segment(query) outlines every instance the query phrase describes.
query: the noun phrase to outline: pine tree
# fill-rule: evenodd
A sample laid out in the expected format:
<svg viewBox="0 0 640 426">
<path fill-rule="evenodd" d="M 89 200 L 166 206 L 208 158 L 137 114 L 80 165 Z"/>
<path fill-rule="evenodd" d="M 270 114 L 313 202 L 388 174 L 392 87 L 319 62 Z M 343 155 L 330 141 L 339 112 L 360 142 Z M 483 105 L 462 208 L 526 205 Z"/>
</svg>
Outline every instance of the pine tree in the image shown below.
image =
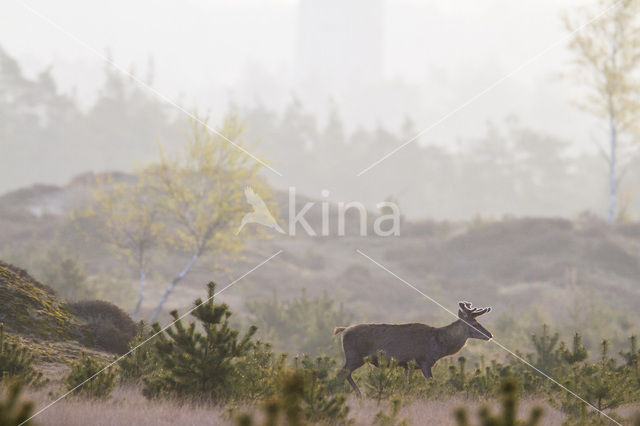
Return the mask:
<svg viewBox="0 0 640 426">
<path fill-rule="evenodd" d="M 557 353 L 554 349 L 559 339 L 559 334 L 557 333 L 550 335 L 548 326 L 544 323 L 541 337 L 534 334 L 530 337 L 536 351 L 535 367 L 547 374 L 551 373 L 558 364 L 559 359 L 558 358 Z"/>
<path fill-rule="evenodd" d="M 28 384 L 39 385 L 44 383 L 42 380 L 42 373 L 38 372 L 33 366 L 34 358 L 28 349 L 16 343 L 9 343 L 5 341 L 4 324 L 0 322 L 0 382 L 7 379 L 17 380 L 23 384 Z"/>
<path fill-rule="evenodd" d="M 336 423 L 345 421 L 350 407 L 346 406 L 346 397 L 338 391 L 343 387 L 343 380 L 332 373 L 336 366 L 336 360 L 328 356 L 320 356 L 312 360 L 310 356 L 306 355 L 298 362 L 296 362 L 296 372 L 302 377 L 304 386 L 303 391 L 304 411 L 305 418 L 312 422 L 327 422 Z"/>
<path fill-rule="evenodd" d="M 378 351 L 376 357 L 369 360 L 367 360 L 377 366 L 377 368 L 369 368 L 364 378 L 364 382 L 366 389 L 367 396 L 376 400 L 378 404 L 384 399 L 388 399 L 403 386 L 404 379 L 402 374 L 397 366 L 397 362 L 392 359 L 388 359 L 384 351 Z"/>
<path fill-rule="evenodd" d="M 28 426 L 34 424 L 28 420 L 31 416 L 35 405 L 31 402 L 20 401 L 20 396 L 23 385 L 19 381 L 14 381 L 5 389 L 4 398 L 0 399 L 0 425 L 5 426 L 16 426 L 21 425 Z"/>
<path fill-rule="evenodd" d="M 517 419 L 517 407 L 518 403 L 517 384 L 514 378 L 504 378 L 501 389 L 502 399 L 502 413 L 499 415 L 492 415 L 489 408 L 485 406 L 479 411 L 480 425 L 485 426 L 534 426 L 538 424 L 543 413 L 542 408 L 536 407 L 530 412 L 528 420 L 522 421 Z M 459 408 L 455 413 L 458 426 L 470 426 L 467 413 L 465 408 Z"/>
<path fill-rule="evenodd" d="M 156 365 L 155 346 L 153 345 L 144 343 L 152 334 L 141 320 L 137 326 L 137 332 L 135 337 L 129 344 L 130 349 L 136 348 L 137 349 L 130 353 L 119 362 L 120 372 L 120 380 L 123 382 L 139 382 L 145 377 L 151 374 L 155 369 Z"/>
<path fill-rule="evenodd" d="M 398 418 L 399 413 L 402 407 L 402 402 L 400 398 L 393 398 L 390 402 L 389 407 L 389 411 L 385 413 L 384 411 L 380 410 L 374 418 L 373 423 L 376 426 L 408 426 L 410 421 L 406 418 Z"/>
<path fill-rule="evenodd" d="M 462 356 L 458 358 L 458 365 L 457 369 L 453 364 L 449 368 L 449 372 L 450 376 L 447 382 L 455 391 L 460 391 L 464 389 L 466 384 L 466 374 L 465 370 L 466 358 Z"/>
<path fill-rule="evenodd" d="M 634 335 L 630 337 L 630 352 L 625 352 L 621 351 L 620 353 L 621 357 L 625 360 L 627 367 L 629 367 L 634 374 L 635 377 L 638 378 L 638 368 L 640 356 L 640 352 L 638 346 L 637 337 Z"/>
<path fill-rule="evenodd" d="M 571 366 L 573 366 L 577 363 L 584 361 L 587 357 L 588 353 L 586 349 L 582 344 L 582 336 L 577 332 L 574 334 L 571 351 L 565 345 L 562 341 L 558 352 L 559 358 L 566 362 Z"/>
<path fill-rule="evenodd" d="M 307 424 L 303 418 L 303 409 L 301 405 L 303 401 L 304 389 L 304 380 L 301 374 L 294 372 L 290 372 L 284 376 L 282 383 L 281 391 L 276 398 L 267 401 L 263 406 L 265 420 L 263 426 L 274 426 L 278 425 L 289 426 L 303 426 Z M 236 422 L 237 426 L 251 426 L 255 425 L 252 414 L 244 414 L 237 417 Z"/>
<path fill-rule="evenodd" d="M 601 360 L 595 365 L 586 366 L 583 370 L 584 383 L 581 389 L 584 389 L 584 395 L 599 411 L 616 408 L 624 402 L 629 391 L 629 378 L 625 373 L 616 367 L 615 360 L 608 356 L 609 344 L 607 340 L 603 340 L 601 344 Z"/>
<path fill-rule="evenodd" d="M 200 298 L 195 301 L 195 308 L 191 313 L 197 321 L 185 326 L 175 310 L 170 313 L 176 322 L 163 333 L 159 334 L 155 346 L 157 353 L 158 368 L 152 376 L 144 379 L 143 395 L 152 398 L 165 393 L 180 398 L 196 396 L 206 400 L 223 400 L 229 398 L 233 392 L 231 384 L 234 376 L 241 375 L 237 370 L 237 361 L 249 354 L 254 345 L 252 338 L 256 331 L 256 327 L 252 326 L 243 337 L 239 338 L 239 332 L 229 326 L 229 318 L 232 314 L 227 304 L 216 304 L 213 299 L 216 284 L 211 281 L 208 285 L 208 297 L 204 304 Z M 160 331 L 160 326 L 156 322 L 153 326 L 155 333 Z"/>
<path fill-rule="evenodd" d="M 78 389 L 74 391 L 78 396 L 95 399 L 108 398 L 116 383 L 117 376 L 115 371 L 111 368 L 102 371 L 104 367 L 98 360 L 83 353 L 82 358 L 73 364 L 69 373 L 65 379 L 65 383 L 68 390 Z"/>
<path fill-rule="evenodd" d="M 574 335 L 571 349 L 567 348 L 563 341 L 558 350 L 558 355 L 569 367 L 570 372 L 567 377 L 566 384 L 569 389 L 578 389 L 581 385 L 583 372 L 579 364 L 588 358 L 588 353 L 586 349 L 582 344 L 582 337 L 577 331 Z M 560 397 L 560 405 L 562 410 L 571 416 L 584 418 L 586 414 L 586 405 L 581 401 L 577 399 L 572 395 L 565 392 Z"/>
</svg>

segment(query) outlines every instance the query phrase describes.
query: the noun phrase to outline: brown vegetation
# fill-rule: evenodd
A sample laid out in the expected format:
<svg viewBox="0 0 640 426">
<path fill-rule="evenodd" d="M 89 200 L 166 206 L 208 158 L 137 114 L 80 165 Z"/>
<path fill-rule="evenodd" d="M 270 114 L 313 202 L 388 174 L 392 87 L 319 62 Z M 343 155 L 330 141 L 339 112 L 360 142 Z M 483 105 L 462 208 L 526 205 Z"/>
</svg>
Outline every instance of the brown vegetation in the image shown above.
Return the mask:
<svg viewBox="0 0 640 426">
<path fill-rule="evenodd" d="M 234 407 L 232 411 L 215 405 L 207 406 L 176 402 L 169 400 L 151 401 L 144 398 L 138 389 L 133 387 L 117 387 L 109 401 L 90 401 L 71 398 L 63 400 L 53 406 L 37 419 L 40 425 L 60 425 L 77 426 L 89 424 L 97 426 L 118 426 L 124 424 L 135 424 L 141 426 L 172 426 L 176 424 L 188 424 L 231 425 L 235 424 L 230 413 L 251 412 L 256 413 L 260 411 L 257 406 L 244 406 Z M 485 401 L 454 398 L 449 400 L 418 400 L 404 405 L 400 413 L 400 417 L 407 417 L 413 425 L 427 424 L 432 425 L 455 425 L 455 419 L 452 414 L 456 408 L 463 406 L 468 407 L 471 412 L 476 412 Z M 371 425 L 376 412 L 386 407 L 386 403 L 379 405 L 374 400 L 350 398 L 348 402 L 350 407 L 349 418 L 354 420 L 355 425 Z M 543 401 L 525 400 L 520 403 L 519 413 L 524 415 L 534 406 L 545 406 L 545 412 L 541 425 L 560 425 L 564 416 Z M 30 395 L 35 401 L 38 408 L 49 402 L 50 398 L 44 390 Z"/>
</svg>

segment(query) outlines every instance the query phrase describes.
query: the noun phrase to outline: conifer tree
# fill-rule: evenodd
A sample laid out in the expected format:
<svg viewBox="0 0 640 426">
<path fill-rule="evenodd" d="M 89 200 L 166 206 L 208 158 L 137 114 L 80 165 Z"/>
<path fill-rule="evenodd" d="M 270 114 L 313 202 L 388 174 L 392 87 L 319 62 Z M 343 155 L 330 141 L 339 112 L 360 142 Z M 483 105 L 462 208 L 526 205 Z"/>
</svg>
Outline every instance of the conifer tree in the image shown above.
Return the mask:
<svg viewBox="0 0 640 426">
<path fill-rule="evenodd" d="M 634 335 L 630 337 L 630 351 L 628 352 L 621 351 L 620 353 L 621 357 L 625 360 L 626 364 L 632 371 L 637 378 L 638 376 L 638 367 L 640 356 L 640 352 L 638 348 L 637 336 Z"/>
<path fill-rule="evenodd" d="M 583 372 L 579 365 L 583 361 L 587 358 L 588 354 L 587 350 L 582 344 L 582 336 L 576 332 L 573 338 L 572 348 L 568 349 L 563 341 L 558 350 L 559 357 L 567 363 L 571 372 L 566 380 L 567 384 L 570 389 L 578 389 L 581 384 Z M 561 397 L 561 406 L 562 410 L 571 416 L 575 417 L 584 418 L 586 414 L 586 405 L 581 401 L 575 398 L 574 396 L 564 392 Z"/>
<path fill-rule="evenodd" d="M 239 337 L 239 331 L 230 327 L 229 318 L 232 314 L 227 304 L 216 304 L 213 299 L 216 284 L 211 281 L 208 285 L 208 297 L 205 303 L 200 299 L 195 300 L 195 309 L 190 313 L 197 320 L 186 325 L 179 318 L 178 312 L 174 310 L 171 314 L 176 322 L 159 335 L 155 344 L 157 354 L 158 368 L 152 376 L 144 379 L 145 383 L 143 393 L 150 398 L 165 394 L 183 398 L 193 396 L 210 400 L 225 400 L 232 394 L 231 384 L 233 377 L 241 374 L 237 370 L 237 362 L 248 354 L 254 345 L 252 338 L 256 331 L 256 327 L 252 326 L 243 337 Z M 153 323 L 154 332 L 160 332 L 160 325 Z"/>
<path fill-rule="evenodd" d="M 23 384 L 17 381 L 13 381 L 4 391 L 4 398 L 0 398 L 0 425 L 5 426 L 16 426 L 21 425 L 28 426 L 34 424 L 28 420 L 32 415 L 34 404 L 29 401 L 21 401 L 20 396 Z"/>
<path fill-rule="evenodd" d="M 377 366 L 377 368 L 369 368 L 364 378 L 364 382 L 366 389 L 367 396 L 376 400 L 378 404 L 384 399 L 390 398 L 397 390 L 401 388 L 404 382 L 403 375 L 397 367 L 397 362 L 393 359 L 388 359 L 384 351 L 378 351 L 376 356 L 366 360 Z"/>
<path fill-rule="evenodd" d="M 402 407 L 402 402 L 400 398 L 394 398 L 390 401 L 388 413 L 381 410 L 378 412 L 374 418 L 373 423 L 376 426 L 408 426 L 410 421 L 406 418 L 398 418 L 400 411 Z"/>
<path fill-rule="evenodd" d="M 98 399 L 108 398 L 116 383 L 117 375 L 113 368 L 109 368 L 103 371 L 104 365 L 95 358 L 87 355 L 83 353 L 82 358 L 73 364 L 69 373 L 64 380 L 67 390 L 76 390 L 76 395 L 87 398 Z"/>
<path fill-rule="evenodd" d="M 563 361 L 567 362 L 570 366 L 574 366 L 575 364 L 583 361 L 587 358 L 588 354 L 587 350 L 583 344 L 582 346 L 582 336 L 577 332 L 574 334 L 571 351 L 565 345 L 562 341 L 558 353 L 559 351 L 559 356 Z"/>
<path fill-rule="evenodd" d="M 609 357 L 608 353 L 609 349 L 609 344 L 607 340 L 603 340 L 601 344 L 601 359 L 597 364 L 586 366 L 583 370 L 584 383 L 582 387 L 586 398 L 600 411 L 615 408 L 625 402 L 625 397 L 628 392 L 629 378 L 624 372 L 616 368 L 615 360 Z"/>
<path fill-rule="evenodd" d="M 284 377 L 282 382 L 281 391 L 278 396 L 266 402 L 263 406 L 265 420 L 262 424 L 266 426 L 286 425 L 287 426 L 303 426 L 307 424 L 303 418 L 303 410 L 301 405 L 303 400 L 304 388 L 304 380 L 301 374 L 297 372 L 289 372 Z M 236 420 L 237 426 L 252 426 L 256 424 L 251 414 L 242 414 Z"/>
<path fill-rule="evenodd" d="M 518 403 L 517 384 L 514 378 L 504 378 L 501 389 L 502 399 L 502 413 L 498 415 L 492 415 L 490 409 L 486 406 L 479 411 L 480 425 L 485 426 L 534 426 L 538 424 L 543 413 L 542 409 L 538 407 L 532 409 L 527 420 L 523 421 L 517 419 L 517 407 Z M 455 413 L 458 426 L 469 426 L 470 424 L 467 413 L 466 408 L 459 408 Z"/>
<path fill-rule="evenodd" d="M 335 423 L 345 421 L 349 410 L 347 405 L 345 396 L 339 392 L 343 385 L 343 379 L 332 374 L 336 366 L 336 360 L 328 356 L 324 356 L 316 357 L 314 361 L 309 355 L 305 355 L 300 361 L 296 360 L 296 372 L 302 377 L 303 383 L 303 395 L 304 406 L 303 411 L 306 419 L 313 422 L 321 422 L 323 421 Z"/>
<path fill-rule="evenodd" d="M 25 384 L 32 384 L 37 385 L 42 383 L 42 374 L 35 369 L 33 365 L 34 357 L 27 348 L 15 343 L 9 343 L 5 341 L 4 324 L 0 322 L 0 382 L 6 379 L 13 379 Z"/>
<path fill-rule="evenodd" d="M 151 374 L 156 369 L 156 357 L 155 346 L 151 344 L 144 344 L 152 334 L 148 327 L 146 327 L 144 322 L 140 321 L 137 325 L 137 330 L 135 338 L 130 342 L 129 346 L 130 350 L 136 348 L 119 362 L 120 372 L 120 380 L 123 382 L 140 382 L 145 377 Z"/>
<path fill-rule="evenodd" d="M 554 349 L 559 339 L 559 334 L 557 333 L 550 335 L 548 326 L 544 323 L 542 333 L 540 336 L 534 334 L 530 337 L 536 351 L 535 367 L 547 374 L 551 373 L 554 368 L 558 365 L 558 354 Z"/>
</svg>

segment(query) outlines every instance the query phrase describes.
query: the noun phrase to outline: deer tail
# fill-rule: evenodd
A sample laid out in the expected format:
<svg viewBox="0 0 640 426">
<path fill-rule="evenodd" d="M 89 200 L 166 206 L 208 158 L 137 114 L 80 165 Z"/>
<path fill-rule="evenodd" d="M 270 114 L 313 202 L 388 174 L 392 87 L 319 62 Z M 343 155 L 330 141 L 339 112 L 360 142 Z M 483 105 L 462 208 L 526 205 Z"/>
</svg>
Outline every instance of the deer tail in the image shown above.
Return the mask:
<svg viewBox="0 0 640 426">
<path fill-rule="evenodd" d="M 335 327 L 333 331 L 333 335 L 336 335 L 342 332 L 347 328 L 345 327 Z"/>
</svg>

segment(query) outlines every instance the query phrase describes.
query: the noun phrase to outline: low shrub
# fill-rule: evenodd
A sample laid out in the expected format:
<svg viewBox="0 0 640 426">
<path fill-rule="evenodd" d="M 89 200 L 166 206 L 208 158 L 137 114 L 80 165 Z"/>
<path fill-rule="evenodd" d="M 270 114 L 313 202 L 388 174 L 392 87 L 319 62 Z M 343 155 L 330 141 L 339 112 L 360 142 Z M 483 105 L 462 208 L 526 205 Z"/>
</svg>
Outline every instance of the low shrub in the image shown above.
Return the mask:
<svg viewBox="0 0 640 426">
<path fill-rule="evenodd" d="M 91 300 L 72 303 L 69 306 L 72 312 L 78 317 L 86 321 L 85 329 L 87 333 L 86 339 L 88 344 L 100 349 L 113 353 L 124 354 L 129 350 L 129 344 L 134 338 L 136 334 L 136 324 L 127 313 L 112 303 L 100 300 Z"/>
</svg>

